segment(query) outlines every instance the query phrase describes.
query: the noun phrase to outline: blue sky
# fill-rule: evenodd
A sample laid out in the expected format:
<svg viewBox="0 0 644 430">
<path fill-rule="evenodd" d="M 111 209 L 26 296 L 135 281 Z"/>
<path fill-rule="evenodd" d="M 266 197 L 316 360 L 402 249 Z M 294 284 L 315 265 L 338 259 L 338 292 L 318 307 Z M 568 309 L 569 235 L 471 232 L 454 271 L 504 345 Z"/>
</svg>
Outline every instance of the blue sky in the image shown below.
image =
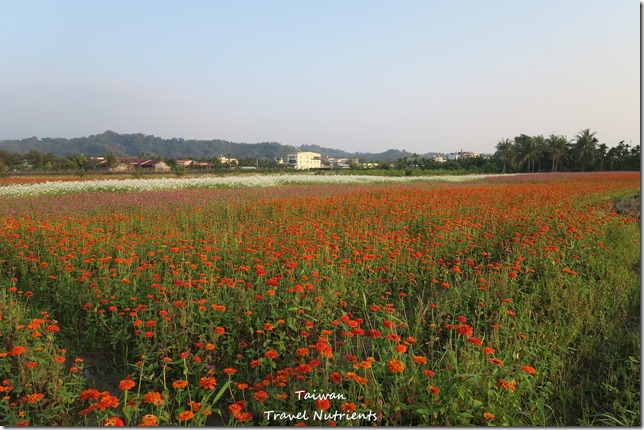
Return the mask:
<svg viewBox="0 0 644 430">
<path fill-rule="evenodd" d="M 464 150 L 492 153 L 498 140 L 523 134 L 562 134 L 571 139 L 581 130 L 589 127 L 603 143 L 614 147 L 621 139 L 634 145 L 640 143 L 640 3 L 633 0 L 456 0 L 79 0 L 0 0 L 0 139 L 36 137 L 80 137 L 111 130 L 121 133 L 145 133 L 167 138 L 218 139 L 249 143 L 271 141 L 292 145 L 314 144 L 351 151 L 378 152 L 393 148 L 419 153 Z"/>
</svg>

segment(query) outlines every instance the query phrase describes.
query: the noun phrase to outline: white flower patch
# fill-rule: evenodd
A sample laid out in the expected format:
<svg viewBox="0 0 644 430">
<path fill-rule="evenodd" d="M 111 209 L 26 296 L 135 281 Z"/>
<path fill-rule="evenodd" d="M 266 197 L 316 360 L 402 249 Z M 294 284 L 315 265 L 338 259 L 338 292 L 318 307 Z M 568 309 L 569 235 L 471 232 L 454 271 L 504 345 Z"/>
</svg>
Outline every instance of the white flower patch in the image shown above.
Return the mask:
<svg viewBox="0 0 644 430">
<path fill-rule="evenodd" d="M 33 196 L 47 194 L 106 191 L 121 192 L 136 192 L 166 190 L 175 190 L 195 188 L 229 188 L 252 187 L 271 187 L 283 185 L 304 184 L 357 184 L 380 183 L 399 183 L 415 181 L 438 181 L 461 182 L 476 180 L 495 175 L 480 175 L 473 175 L 416 177 L 395 177 L 356 175 L 339 175 L 335 176 L 317 175 L 265 175 L 226 177 L 157 178 L 151 179 L 105 179 L 85 181 L 49 182 L 30 184 L 13 184 L 0 187 L 0 196 Z"/>
</svg>

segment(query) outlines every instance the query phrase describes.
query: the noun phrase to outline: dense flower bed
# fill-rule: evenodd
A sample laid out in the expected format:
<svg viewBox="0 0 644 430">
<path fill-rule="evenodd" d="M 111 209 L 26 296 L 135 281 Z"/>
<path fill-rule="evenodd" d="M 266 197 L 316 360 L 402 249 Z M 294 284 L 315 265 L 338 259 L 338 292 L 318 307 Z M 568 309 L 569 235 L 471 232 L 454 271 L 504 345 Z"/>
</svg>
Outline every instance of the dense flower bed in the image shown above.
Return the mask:
<svg viewBox="0 0 644 430">
<path fill-rule="evenodd" d="M 137 180 L 117 191 L 145 191 L 113 194 L 111 182 L 76 184 L 69 195 L 4 194 L 0 202 L 11 202 L 0 217 L 0 392 L 0 425 L 201 425 L 205 424 L 362 425 L 551 425 L 557 422 L 556 402 L 579 370 L 572 359 L 589 358 L 629 321 L 640 286 L 611 278 L 633 263 L 632 251 L 639 249 L 637 217 L 615 214 L 610 197 L 639 191 L 639 173 L 579 175 L 521 181 L 455 183 L 419 181 L 363 184 L 330 183 L 275 187 L 282 178 L 248 178 L 241 189 L 201 189 L 215 185 L 205 179 Z M 60 192 L 51 183 L 35 192 Z M 174 187 L 200 187 L 178 191 Z"/>
</svg>

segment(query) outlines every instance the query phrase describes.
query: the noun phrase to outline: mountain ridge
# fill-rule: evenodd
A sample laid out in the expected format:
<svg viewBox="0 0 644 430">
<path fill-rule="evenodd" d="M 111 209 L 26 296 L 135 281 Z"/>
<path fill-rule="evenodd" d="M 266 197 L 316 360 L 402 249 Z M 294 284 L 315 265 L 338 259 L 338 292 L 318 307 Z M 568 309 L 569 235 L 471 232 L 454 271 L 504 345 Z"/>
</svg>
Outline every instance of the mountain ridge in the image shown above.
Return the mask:
<svg viewBox="0 0 644 430">
<path fill-rule="evenodd" d="M 49 137 L 0 140 L 0 149 L 8 152 L 25 153 L 34 150 L 44 153 L 51 153 L 57 156 L 69 156 L 80 153 L 89 156 L 104 156 L 111 152 L 120 157 L 134 157 L 142 155 L 161 158 L 192 158 L 201 159 L 225 156 L 237 158 L 272 159 L 285 158 L 289 154 L 299 150 L 317 152 L 324 157 L 345 158 L 358 158 L 363 161 L 386 161 L 415 155 L 405 150 L 391 149 L 380 153 L 352 152 L 315 145 L 302 145 L 297 147 L 276 142 L 241 143 L 218 139 L 204 140 L 176 138 L 168 139 L 141 133 L 129 133 L 123 134 L 108 130 L 100 134 L 73 138 L 53 138 Z M 420 157 L 430 157 L 441 153 L 429 152 L 424 154 L 416 154 Z"/>
</svg>

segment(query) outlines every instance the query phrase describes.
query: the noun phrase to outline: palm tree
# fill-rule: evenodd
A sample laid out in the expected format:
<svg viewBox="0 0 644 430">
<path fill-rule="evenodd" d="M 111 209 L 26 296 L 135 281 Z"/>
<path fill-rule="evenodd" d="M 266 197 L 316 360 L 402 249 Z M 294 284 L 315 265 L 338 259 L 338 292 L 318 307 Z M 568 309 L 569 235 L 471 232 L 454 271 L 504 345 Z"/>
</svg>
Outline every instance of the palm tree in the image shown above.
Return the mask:
<svg viewBox="0 0 644 430">
<path fill-rule="evenodd" d="M 568 158 L 568 154 L 569 148 L 567 139 L 563 136 L 559 136 L 551 134 L 547 140 L 547 152 L 551 155 L 552 159 L 552 171 L 557 171 L 560 166 L 560 162 Z"/>
<path fill-rule="evenodd" d="M 503 162 L 503 168 L 502 173 L 506 173 L 506 169 L 508 164 L 512 163 L 514 156 L 514 149 L 513 142 L 509 139 L 503 138 L 497 143 L 496 148 L 496 153 Z"/>
<path fill-rule="evenodd" d="M 536 156 L 537 167 L 537 171 L 541 171 L 540 164 L 541 159 L 546 151 L 546 140 L 543 135 L 539 135 L 532 138 L 532 143 L 534 147 L 533 150 Z"/>
<path fill-rule="evenodd" d="M 603 171 L 608 149 L 607 145 L 605 143 L 601 143 L 603 144 L 598 145 L 597 150 L 600 160 L 600 171 Z"/>
<path fill-rule="evenodd" d="M 584 171 L 585 165 L 587 160 L 593 161 L 595 155 L 596 147 L 598 140 L 595 136 L 597 132 L 590 132 L 590 129 L 585 129 L 576 135 L 574 142 L 575 142 L 574 147 L 575 151 L 577 154 L 577 161 L 581 163 L 581 170 Z"/>
<path fill-rule="evenodd" d="M 541 149 L 539 146 L 539 139 L 538 139 L 522 134 L 515 138 L 515 144 L 518 148 L 520 161 L 525 163 L 529 172 L 533 173 L 535 164 L 541 155 Z"/>
</svg>

